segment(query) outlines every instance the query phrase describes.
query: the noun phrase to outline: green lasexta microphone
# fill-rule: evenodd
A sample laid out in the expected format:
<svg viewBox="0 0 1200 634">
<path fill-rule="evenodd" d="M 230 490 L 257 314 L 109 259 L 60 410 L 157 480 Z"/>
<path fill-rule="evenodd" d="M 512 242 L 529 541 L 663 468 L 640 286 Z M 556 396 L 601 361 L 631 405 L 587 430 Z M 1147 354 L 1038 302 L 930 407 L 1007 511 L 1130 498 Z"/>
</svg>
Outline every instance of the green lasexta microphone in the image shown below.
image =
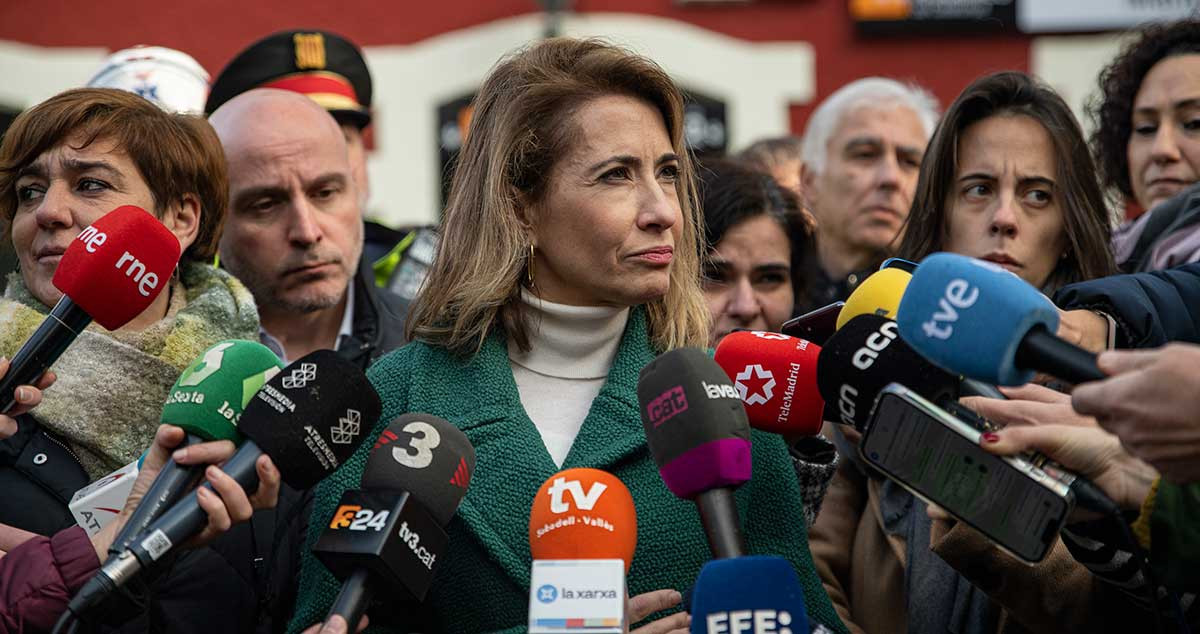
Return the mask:
<svg viewBox="0 0 1200 634">
<path fill-rule="evenodd" d="M 282 368 L 281 362 L 271 350 L 260 343 L 242 340 L 228 340 L 215 343 L 186 368 L 169 391 L 159 422 L 182 427 L 188 434 L 181 447 L 208 441 L 228 440 L 240 445 L 242 438 L 236 426 L 244 407 L 261 387 Z M 119 534 L 110 547 L 110 558 L 122 552 L 163 512 L 196 486 L 204 471 L 204 465 L 180 466 L 170 459 L 164 466 Z"/>
</svg>

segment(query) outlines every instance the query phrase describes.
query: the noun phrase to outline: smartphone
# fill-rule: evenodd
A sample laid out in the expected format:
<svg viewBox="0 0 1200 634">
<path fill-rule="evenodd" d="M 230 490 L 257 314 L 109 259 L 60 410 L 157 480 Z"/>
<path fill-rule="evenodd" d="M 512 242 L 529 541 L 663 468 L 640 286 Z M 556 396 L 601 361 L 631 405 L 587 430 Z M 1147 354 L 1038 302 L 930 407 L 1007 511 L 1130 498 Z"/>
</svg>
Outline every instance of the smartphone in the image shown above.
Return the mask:
<svg viewBox="0 0 1200 634">
<path fill-rule="evenodd" d="M 898 268 L 911 273 L 915 272 L 918 265 L 917 263 L 902 258 L 892 257 L 884 261 L 880 266 L 880 270 L 888 268 Z"/>
<path fill-rule="evenodd" d="M 784 322 L 781 328 L 781 333 L 787 335 L 807 340 L 822 346 L 836 330 L 837 319 L 845 303 L 844 301 L 838 301 L 830 304 Z"/>
<path fill-rule="evenodd" d="M 982 430 L 957 418 L 900 384 L 892 383 L 882 390 L 876 402 L 869 425 L 860 443 L 860 453 L 865 461 L 921 499 L 941 507 L 959 520 L 976 529 L 1009 553 L 1029 563 L 1040 562 L 1053 545 L 1074 504 L 1074 495 L 1067 480 L 1049 474 L 1022 457 L 996 456 L 985 451 L 978 445 Z"/>
</svg>

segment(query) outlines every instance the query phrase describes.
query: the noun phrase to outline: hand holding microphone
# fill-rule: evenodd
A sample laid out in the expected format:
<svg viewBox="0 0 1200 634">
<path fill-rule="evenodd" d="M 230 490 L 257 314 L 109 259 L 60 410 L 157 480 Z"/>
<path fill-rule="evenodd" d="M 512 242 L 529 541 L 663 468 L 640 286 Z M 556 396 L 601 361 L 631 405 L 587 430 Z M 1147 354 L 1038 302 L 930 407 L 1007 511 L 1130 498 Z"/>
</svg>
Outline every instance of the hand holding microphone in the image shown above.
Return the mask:
<svg viewBox="0 0 1200 634">
<path fill-rule="evenodd" d="M 53 371 L 46 370 L 38 379 L 35 385 L 25 385 L 17 386 L 14 391 L 14 405 L 6 414 L 0 414 L 0 440 L 3 440 L 15 434 L 18 430 L 17 417 L 29 411 L 41 403 L 42 397 L 42 391 L 49 388 L 56 380 L 56 376 Z M 6 375 L 12 363 L 6 358 L 1 358 L 0 363 L 0 381 Z"/>
<path fill-rule="evenodd" d="M 1096 427 L 1084 427 L 1069 425 L 1050 424 L 1034 426 L 1013 426 L 985 435 L 981 444 L 986 451 L 999 455 L 1014 455 L 1025 452 L 1039 452 L 1059 464 L 1088 479 L 1099 488 L 1123 510 L 1135 510 L 1140 508 L 1159 474 L 1152 466 L 1126 452 L 1117 437 Z M 1077 506 L 1070 521 L 1094 520 L 1102 515 Z"/>
<path fill-rule="evenodd" d="M 381 408 L 378 396 L 360 369 L 329 350 L 319 350 L 301 358 L 270 379 L 256 392 L 244 410 L 238 429 L 248 438 L 224 465 L 222 471 L 244 489 L 253 490 L 261 483 L 257 464 L 264 453 L 278 466 L 283 480 L 296 489 L 308 489 L 342 464 L 362 442 L 363 426 L 372 426 Z M 199 489 L 181 500 L 147 528 L 145 539 L 137 540 L 116 559 L 105 564 L 71 601 L 68 612 L 78 616 L 147 567 L 154 566 L 180 544 L 203 532 L 205 528 L 205 512 L 211 500 L 211 491 L 200 493 Z"/>
<path fill-rule="evenodd" d="M 205 472 L 206 479 L 212 486 L 212 491 L 204 494 L 199 504 L 208 516 L 208 524 L 188 545 L 194 547 L 208 542 L 234 525 L 248 519 L 254 510 L 274 507 L 277 501 L 281 475 L 267 455 L 262 456 L 255 464 L 260 480 L 260 486 L 253 495 L 249 495 L 217 467 L 234 455 L 235 446 L 228 440 L 204 443 L 177 449 L 186 435 L 182 428 L 170 425 L 161 425 L 156 433 L 154 440 L 122 511 L 115 520 L 91 539 L 102 561 L 115 537 L 138 507 L 142 499 L 162 468 L 172 461 L 182 466 L 211 466 Z"/>
</svg>

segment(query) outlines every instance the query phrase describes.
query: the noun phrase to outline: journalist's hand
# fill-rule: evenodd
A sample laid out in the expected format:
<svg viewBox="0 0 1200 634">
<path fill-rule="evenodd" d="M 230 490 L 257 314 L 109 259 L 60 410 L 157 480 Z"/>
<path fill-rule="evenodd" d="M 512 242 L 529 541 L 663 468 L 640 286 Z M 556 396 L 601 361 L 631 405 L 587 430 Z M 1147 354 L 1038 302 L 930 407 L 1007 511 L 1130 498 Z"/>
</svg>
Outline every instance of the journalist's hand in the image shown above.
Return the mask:
<svg viewBox="0 0 1200 634">
<path fill-rule="evenodd" d="M 1095 418 L 1078 414 L 1072 406 L 1071 396 L 1033 383 L 1017 387 L 1003 387 L 999 388 L 1008 400 L 974 396 L 961 398 L 959 401 L 985 418 L 1002 426 L 1015 425 L 1028 425 L 1059 424 L 1086 427 L 1098 427 Z"/>
<path fill-rule="evenodd" d="M 345 619 L 339 615 L 334 615 L 324 624 L 320 623 L 314 624 L 305 630 L 300 634 L 347 634 L 347 624 Z M 369 620 L 367 616 L 363 615 L 355 632 L 361 632 L 367 627 Z"/>
<path fill-rule="evenodd" d="M 1107 319 L 1098 313 L 1088 310 L 1075 310 L 1065 311 L 1059 310 L 1060 321 L 1057 333 L 1058 337 L 1092 352 L 1098 353 L 1107 349 L 1109 324 Z"/>
<path fill-rule="evenodd" d="M 0 440 L 6 439 L 17 432 L 17 423 L 15 419 L 39 404 L 42 399 L 42 391 L 50 387 L 56 381 L 56 375 L 51 371 L 45 371 L 34 386 L 26 385 L 20 386 L 15 390 L 16 404 L 11 410 L 0 415 Z M 6 375 L 11 365 L 9 360 L 5 357 L 0 357 L 0 378 Z"/>
<path fill-rule="evenodd" d="M 1200 371 L 1200 345 L 1172 344 L 1163 348 L 1141 351 L 1110 351 L 1100 355 L 1097 365 L 1112 378 L 1078 386 L 1071 397 L 1074 408 L 1081 413 L 1095 416 L 1102 427 L 1116 435 L 1129 452 L 1154 466 L 1166 479 L 1181 484 L 1200 481 Z"/>
<path fill-rule="evenodd" d="M 227 530 L 234 524 L 248 520 L 256 509 L 273 508 L 277 501 L 281 476 L 267 455 L 261 456 L 256 463 L 260 484 L 256 492 L 249 496 L 236 482 L 217 467 L 234 454 L 235 446 L 229 441 L 207 442 L 173 451 L 184 439 L 185 433 L 181 428 L 169 425 L 160 425 L 124 506 L 119 516 L 92 539 L 93 544 L 102 560 L 107 556 L 107 550 L 169 458 L 181 465 L 210 465 L 205 472 L 205 478 L 213 487 L 214 492 L 200 486 L 196 489 L 199 505 L 208 515 L 209 521 L 201 533 L 187 543 L 189 547 L 203 545 Z"/>
<path fill-rule="evenodd" d="M 680 603 L 682 596 L 678 591 L 670 589 L 662 589 L 641 594 L 630 598 L 627 604 L 627 622 L 631 625 L 637 623 L 656 612 L 672 608 Z M 632 631 L 631 634 L 687 634 L 690 623 L 690 615 L 685 612 L 679 612 L 649 623 Z"/>
<path fill-rule="evenodd" d="M 1035 426 L 1015 426 L 984 435 L 981 444 L 985 450 L 998 455 L 1009 455 L 1029 451 L 1038 451 L 1070 470 L 1089 479 L 1123 509 L 1139 509 L 1158 474 L 1153 467 L 1126 452 L 1117 437 L 1097 427 L 1051 424 Z M 1076 508 L 1072 521 L 1094 518 L 1094 514 Z"/>
</svg>

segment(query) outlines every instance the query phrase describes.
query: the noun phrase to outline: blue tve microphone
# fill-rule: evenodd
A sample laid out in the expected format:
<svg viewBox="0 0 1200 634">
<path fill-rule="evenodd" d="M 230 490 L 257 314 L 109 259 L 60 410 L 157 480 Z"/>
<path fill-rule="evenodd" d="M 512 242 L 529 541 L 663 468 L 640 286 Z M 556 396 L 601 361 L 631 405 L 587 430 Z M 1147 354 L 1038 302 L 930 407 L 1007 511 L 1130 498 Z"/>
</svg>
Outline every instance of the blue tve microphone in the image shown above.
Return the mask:
<svg viewBox="0 0 1200 634">
<path fill-rule="evenodd" d="M 710 561 L 701 569 L 691 596 L 691 634 L 809 634 L 811 630 L 806 613 L 803 589 L 796 573 L 789 562 L 777 556 L 744 556 Z"/>
<path fill-rule="evenodd" d="M 1079 383 L 1107 378 L 1096 365 L 1096 355 L 1056 337 L 1059 321 L 1058 313 L 1051 301 L 1019 277 L 992 263 L 956 254 L 938 253 L 926 258 L 915 271 L 896 313 L 900 336 L 927 359 L 951 372 L 998 385 L 1019 385 L 1029 382 L 1039 370 L 1066 382 Z"/>
</svg>

